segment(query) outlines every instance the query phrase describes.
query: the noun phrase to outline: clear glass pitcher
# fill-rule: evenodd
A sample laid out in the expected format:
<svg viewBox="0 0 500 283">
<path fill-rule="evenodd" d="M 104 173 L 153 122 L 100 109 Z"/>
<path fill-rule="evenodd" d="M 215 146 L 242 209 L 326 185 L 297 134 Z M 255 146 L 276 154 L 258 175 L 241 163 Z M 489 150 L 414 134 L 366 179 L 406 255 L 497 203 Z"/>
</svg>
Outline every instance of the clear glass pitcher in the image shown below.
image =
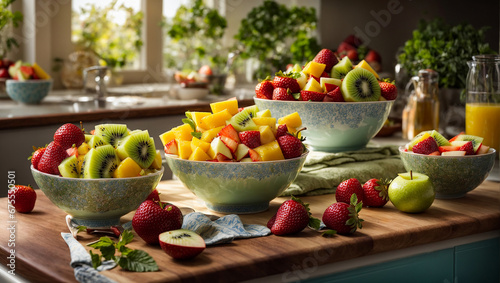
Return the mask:
<svg viewBox="0 0 500 283">
<path fill-rule="evenodd" d="M 497 158 L 500 147 L 500 55 L 475 55 L 472 61 L 468 61 L 469 70 L 466 81 L 466 90 L 467 94 L 466 107 L 466 133 L 484 138 L 483 145 L 495 148 L 497 151 Z"/>
<path fill-rule="evenodd" d="M 429 130 L 439 130 L 439 93 L 438 80 L 439 76 L 437 72 L 429 69 L 419 70 L 419 75 L 412 77 L 407 86 L 407 92 L 413 84 L 414 89 L 408 97 L 408 101 L 403 111 L 402 118 L 402 137 L 406 139 L 411 139 L 421 132 Z"/>
</svg>

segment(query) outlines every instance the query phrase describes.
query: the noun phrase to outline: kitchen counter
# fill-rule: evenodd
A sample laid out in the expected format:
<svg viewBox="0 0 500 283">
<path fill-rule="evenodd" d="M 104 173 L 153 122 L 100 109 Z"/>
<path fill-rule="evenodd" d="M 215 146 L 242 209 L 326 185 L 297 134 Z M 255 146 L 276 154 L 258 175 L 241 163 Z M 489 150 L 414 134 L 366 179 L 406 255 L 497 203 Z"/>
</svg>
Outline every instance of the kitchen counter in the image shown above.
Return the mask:
<svg viewBox="0 0 500 283">
<path fill-rule="evenodd" d="M 331 238 L 325 238 L 317 231 L 307 229 L 295 235 L 281 237 L 272 235 L 264 237 L 235 240 L 231 243 L 207 247 L 205 251 L 193 260 L 185 261 L 175 261 L 165 254 L 159 246 L 148 246 L 138 236 L 128 245 L 132 248 L 145 250 L 156 260 L 160 268 L 159 272 L 141 273 L 127 272 L 118 267 L 101 273 L 118 282 L 171 282 L 175 281 L 208 282 L 242 281 L 260 278 L 258 282 L 263 282 L 263 278 L 275 281 L 305 280 L 320 275 L 357 268 L 391 259 L 403 258 L 413 254 L 427 253 L 467 242 L 491 238 L 500 239 L 500 196 L 499 183 L 487 181 L 463 198 L 452 200 L 436 200 L 429 210 L 420 214 L 408 214 L 397 211 L 389 202 L 384 208 L 363 208 L 359 216 L 364 219 L 363 228 L 351 236 L 337 235 Z M 75 282 L 73 270 L 69 265 L 70 251 L 59 233 L 68 231 L 65 222 L 65 214 L 51 203 L 41 191 L 37 190 L 38 198 L 34 211 L 29 214 L 11 213 L 6 209 L 0 210 L 0 219 L 4 219 L 0 241 L 0 261 L 5 269 L 10 250 L 8 246 L 9 235 L 6 231 L 10 224 L 15 225 L 15 234 L 9 238 L 15 238 L 15 273 L 28 280 L 39 282 Z M 161 181 L 158 187 L 162 199 L 181 207 L 189 207 L 201 212 L 213 214 L 177 180 Z M 265 225 L 286 198 L 278 198 L 272 201 L 268 211 L 260 213 L 240 216 L 244 223 Z M 301 198 L 309 204 L 313 215 L 320 218 L 323 212 L 334 200 L 334 194 Z M 78 239 L 83 245 L 96 240 L 95 236 L 80 233 Z M 496 262 L 488 262 L 498 273 L 500 251 L 492 250 Z M 121 221 L 129 221 L 134 214 L 128 213 Z M 2 197 L 3 208 L 7 207 L 7 199 Z M 13 222 L 9 222 L 9 215 L 14 217 Z"/>
</svg>

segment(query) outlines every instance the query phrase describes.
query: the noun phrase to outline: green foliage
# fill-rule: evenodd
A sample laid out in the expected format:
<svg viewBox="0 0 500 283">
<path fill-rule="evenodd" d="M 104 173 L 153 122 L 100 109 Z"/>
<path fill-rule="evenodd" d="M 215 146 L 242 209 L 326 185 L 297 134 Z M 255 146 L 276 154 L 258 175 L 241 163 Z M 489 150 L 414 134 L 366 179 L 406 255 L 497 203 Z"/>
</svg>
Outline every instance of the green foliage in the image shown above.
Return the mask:
<svg viewBox="0 0 500 283">
<path fill-rule="evenodd" d="M 260 68 L 257 72 L 257 77 L 265 77 L 275 70 L 284 69 L 288 63 L 304 63 L 314 57 L 317 53 L 321 49 L 314 35 L 317 25 L 317 20 L 315 8 L 297 7 L 288 7 L 270 0 L 266 0 L 262 5 L 254 8 L 250 11 L 246 18 L 242 20 L 239 30 L 235 37 L 237 41 L 237 47 L 241 52 L 241 58 L 254 58 L 261 62 L 269 62 L 269 64 L 261 64 Z"/>
<path fill-rule="evenodd" d="M 126 230 L 121 235 L 119 242 L 116 243 L 108 237 L 102 237 L 96 242 L 87 245 L 100 251 L 101 255 L 93 253 L 91 249 L 89 253 L 91 257 L 93 267 L 96 268 L 102 264 L 102 259 L 107 260 L 113 260 L 122 268 L 126 270 L 138 272 L 143 272 L 158 271 L 158 266 L 154 259 L 147 253 L 141 250 L 134 250 L 125 246 L 133 240 L 133 235 L 130 231 Z M 117 250 L 121 254 L 117 256 L 114 255 Z"/>
<path fill-rule="evenodd" d="M 166 66 L 182 70 L 198 70 L 202 65 L 209 64 L 217 71 L 222 69 L 226 62 L 226 53 L 223 49 L 221 40 L 227 27 L 227 22 L 225 18 L 219 14 L 217 10 L 207 7 L 203 0 L 191 0 L 189 4 L 180 6 L 175 15 L 171 20 L 165 20 L 163 24 L 166 30 L 167 39 L 166 37 L 164 57 Z"/>
<path fill-rule="evenodd" d="M 438 18 L 428 22 L 421 20 L 417 29 L 413 31 L 413 38 L 407 41 L 404 46 L 404 51 L 399 56 L 399 62 L 410 75 L 417 75 L 419 70 L 428 68 L 439 72 L 439 86 L 442 88 L 465 88 L 468 70 L 467 61 L 471 61 L 473 55 L 494 53 L 489 44 L 484 42 L 484 35 L 488 28 L 484 27 L 476 30 L 471 24 L 461 24 L 454 26 L 444 23 L 442 19 Z"/>
<path fill-rule="evenodd" d="M 123 5 L 117 6 L 117 0 L 115 0 L 103 8 L 100 8 L 93 4 L 83 8 L 79 11 L 73 11 L 72 16 L 73 25 L 79 28 L 73 28 L 72 33 L 73 40 L 77 45 L 79 49 L 87 50 L 92 52 L 105 61 L 107 65 L 113 68 L 122 68 L 131 65 L 133 61 L 137 58 L 143 44 L 141 37 L 141 32 L 143 17 L 143 12 L 134 12 L 132 8 L 129 8 Z M 125 14 L 125 21 L 123 25 L 113 22 L 112 14 L 121 13 Z"/>
<path fill-rule="evenodd" d="M 0 58 L 4 58 L 7 54 L 14 46 L 18 48 L 18 43 L 15 38 L 9 35 L 8 27 L 18 27 L 23 20 L 23 16 L 21 12 L 17 11 L 12 12 L 8 7 L 16 0 L 1 0 L 0 3 Z"/>
</svg>

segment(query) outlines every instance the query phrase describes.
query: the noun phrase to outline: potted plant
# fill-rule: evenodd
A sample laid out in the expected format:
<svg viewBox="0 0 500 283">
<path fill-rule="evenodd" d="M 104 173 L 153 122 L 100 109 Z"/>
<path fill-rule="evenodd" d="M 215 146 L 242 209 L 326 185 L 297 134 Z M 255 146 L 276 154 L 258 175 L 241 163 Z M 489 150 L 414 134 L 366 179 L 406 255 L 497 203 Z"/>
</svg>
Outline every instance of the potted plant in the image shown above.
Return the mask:
<svg viewBox="0 0 500 283">
<path fill-rule="evenodd" d="M 473 55 L 494 53 L 484 39 L 488 26 L 477 29 L 471 25 L 464 23 L 453 26 L 446 23 L 439 18 L 429 21 L 421 20 L 417 29 L 413 31 L 413 37 L 406 41 L 402 51 L 398 56 L 398 61 L 403 70 L 410 76 L 416 76 L 421 69 L 431 69 L 438 72 L 439 76 L 440 100 L 440 130 L 447 136 L 453 136 L 465 129 L 465 94 L 466 78 L 468 71 L 467 61 L 471 61 Z"/>
<path fill-rule="evenodd" d="M 264 78 L 273 72 L 285 68 L 286 65 L 292 63 L 304 63 L 309 58 L 313 58 L 317 53 L 321 49 L 316 39 L 315 33 L 317 25 L 317 20 L 315 8 L 299 7 L 295 6 L 290 8 L 284 5 L 271 0 L 266 0 L 263 4 L 252 9 L 242 21 L 239 30 L 235 37 L 237 41 L 236 46 L 240 53 L 240 58 L 248 60 L 249 64 L 257 62 L 257 69 L 252 79 Z"/>
</svg>

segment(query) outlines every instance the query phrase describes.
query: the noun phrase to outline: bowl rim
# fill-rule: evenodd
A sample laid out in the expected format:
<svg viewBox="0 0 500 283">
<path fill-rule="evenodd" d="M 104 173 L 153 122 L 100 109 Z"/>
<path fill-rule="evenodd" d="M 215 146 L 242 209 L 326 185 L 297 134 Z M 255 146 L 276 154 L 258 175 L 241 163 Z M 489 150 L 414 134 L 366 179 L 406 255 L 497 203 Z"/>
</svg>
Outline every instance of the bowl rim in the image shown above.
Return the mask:
<svg viewBox="0 0 500 283">
<path fill-rule="evenodd" d="M 253 96 L 254 101 L 272 101 L 272 103 L 291 103 L 289 104 L 298 103 L 303 103 L 322 104 L 326 104 L 324 103 L 331 104 L 349 105 L 354 104 L 376 104 L 381 103 L 379 104 L 388 103 L 394 103 L 395 100 L 385 100 L 371 101 L 351 102 L 333 102 L 313 101 L 300 101 L 296 100 L 296 101 L 276 100 L 258 98 L 254 96 L 254 98 Z"/>
<path fill-rule="evenodd" d="M 45 83 L 49 82 L 53 82 L 53 80 L 52 78 L 48 79 L 32 79 L 21 81 L 10 78 L 6 80 L 6 83 L 12 84 L 25 83 L 29 83 L 31 84 L 45 82 Z"/>
<path fill-rule="evenodd" d="M 306 158 L 310 151 L 311 150 L 306 150 L 302 155 L 294 158 L 284 159 L 280 160 L 264 161 L 242 162 L 223 162 L 205 161 L 191 160 L 179 158 L 178 155 L 170 154 L 165 153 L 165 157 L 172 160 L 176 160 L 189 162 L 198 163 L 203 164 L 201 163 L 212 164 L 246 164 L 243 166 L 247 166 L 259 164 L 266 164 L 283 163 L 289 161 L 301 159 Z"/>
<path fill-rule="evenodd" d="M 156 172 L 142 176 L 131 177 L 121 178 L 96 178 L 92 179 L 84 178 L 78 178 L 64 177 L 43 172 L 36 169 L 35 169 L 32 164 L 30 167 L 31 171 L 34 171 L 39 174 L 64 180 L 73 180 L 77 182 L 80 181 L 93 181 L 120 180 L 126 180 L 142 178 L 147 177 L 151 177 L 162 174 L 164 173 L 165 167 L 163 166 L 162 165 L 161 169 Z"/>
<path fill-rule="evenodd" d="M 446 156 L 443 158 L 448 158 L 446 159 L 453 158 L 455 159 L 460 158 L 473 158 L 483 156 L 495 155 L 496 154 L 496 150 L 495 149 L 490 147 L 490 148 L 487 153 L 482 154 L 478 155 L 474 155 L 454 156 Z M 421 154 L 408 151 L 405 151 L 406 147 L 404 146 L 399 146 L 399 152 L 402 153 L 419 156 L 425 156 L 431 158 L 442 158 L 444 157 L 442 156 Z"/>
</svg>

